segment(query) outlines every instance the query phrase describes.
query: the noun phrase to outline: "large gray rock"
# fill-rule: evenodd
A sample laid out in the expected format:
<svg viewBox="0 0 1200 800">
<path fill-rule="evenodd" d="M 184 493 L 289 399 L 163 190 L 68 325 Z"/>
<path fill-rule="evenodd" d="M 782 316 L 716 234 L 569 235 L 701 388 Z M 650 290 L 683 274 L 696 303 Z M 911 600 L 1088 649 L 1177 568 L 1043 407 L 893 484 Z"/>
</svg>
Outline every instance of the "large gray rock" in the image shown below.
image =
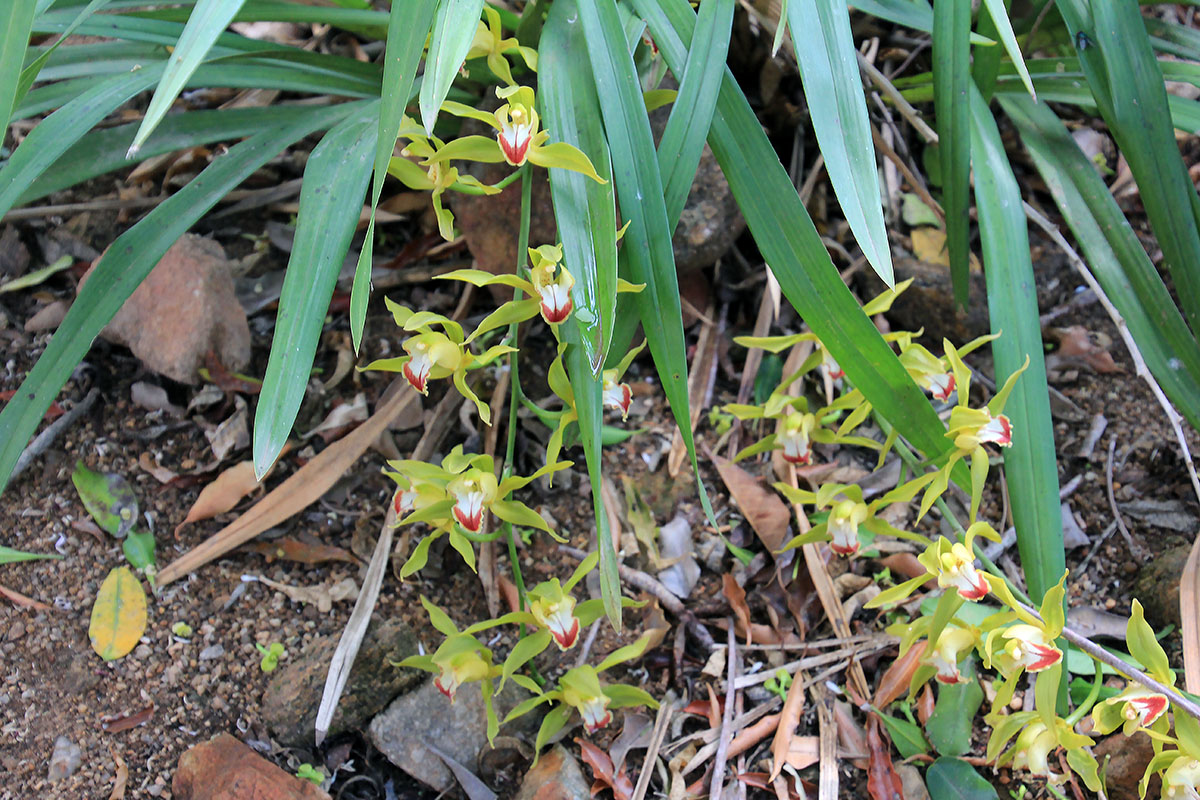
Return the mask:
<svg viewBox="0 0 1200 800">
<path fill-rule="evenodd" d="M 367 731 L 371 743 L 394 764 L 416 779 L 439 791 L 446 791 L 455 785 L 454 776 L 441 759 L 421 743 L 428 741 L 474 773 L 478 773 L 479 755 L 488 745 L 486 733 L 487 717 L 479 682 L 459 686 L 451 703 L 429 678 L 421 687 L 399 697 L 381 714 L 373 719 Z M 501 721 L 514 706 L 531 695 L 510 682 L 495 699 L 496 711 Z M 513 722 L 522 730 L 537 725 L 538 712 L 531 713 Z M 501 736 L 513 733 L 502 727 Z"/>
<path fill-rule="evenodd" d="M 1132 595 L 1142 603 L 1147 620 L 1156 627 L 1173 625 L 1178 628 L 1181 624 L 1180 595 L 1180 586 L 1183 570 L 1190 553 L 1191 545 L 1181 545 L 1164 551 L 1141 566 L 1132 586 Z"/>
<path fill-rule="evenodd" d="M 150 369 L 182 383 L 198 384 L 197 370 L 204 364 L 205 354 L 212 349 L 226 368 L 237 371 L 247 367 L 250 356 L 250 334 L 245 314 L 237 300 L 228 262 L 219 243 L 198 236 L 184 235 L 173 245 L 123 305 L 102 333 L 106 339 L 128 347 Z M 81 289 L 103 258 L 102 254 L 80 281 Z"/>
<path fill-rule="evenodd" d="M 400 694 L 413 689 L 424 680 L 425 673 L 410 668 L 397 668 L 392 664 L 418 652 L 416 639 L 406 624 L 399 619 L 383 620 L 375 618 L 369 626 L 331 724 L 330 734 L 358 728 Z M 316 717 L 330 662 L 339 636 L 315 638 L 293 661 L 275 673 L 264 694 L 262 714 L 270 729 L 281 742 L 291 746 L 306 746 L 313 742 Z"/>
</svg>

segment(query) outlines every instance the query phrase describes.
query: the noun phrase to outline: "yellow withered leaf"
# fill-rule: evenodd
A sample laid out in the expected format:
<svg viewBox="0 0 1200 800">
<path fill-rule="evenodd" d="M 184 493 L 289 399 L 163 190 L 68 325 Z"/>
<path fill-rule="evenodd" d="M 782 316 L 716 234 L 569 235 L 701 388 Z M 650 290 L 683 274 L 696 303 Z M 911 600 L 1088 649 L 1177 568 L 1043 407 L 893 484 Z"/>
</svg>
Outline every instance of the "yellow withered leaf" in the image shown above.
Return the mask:
<svg viewBox="0 0 1200 800">
<path fill-rule="evenodd" d="M 140 582 L 128 567 L 117 567 L 110 572 L 100 587 L 93 606 L 89 628 L 89 636 L 93 649 L 104 661 L 111 661 L 126 655 L 136 646 L 146 627 L 147 621 L 147 601 Z"/>
</svg>

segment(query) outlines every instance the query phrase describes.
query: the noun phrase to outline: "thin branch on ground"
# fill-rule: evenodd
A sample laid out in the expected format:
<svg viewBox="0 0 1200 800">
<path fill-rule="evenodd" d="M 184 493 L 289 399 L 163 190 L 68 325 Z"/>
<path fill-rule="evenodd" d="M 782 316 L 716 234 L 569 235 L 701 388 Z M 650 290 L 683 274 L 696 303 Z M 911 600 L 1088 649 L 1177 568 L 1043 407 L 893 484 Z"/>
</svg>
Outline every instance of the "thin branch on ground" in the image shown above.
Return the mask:
<svg viewBox="0 0 1200 800">
<path fill-rule="evenodd" d="M 737 674 L 737 647 L 734 621 L 731 616 L 727 633 L 728 637 L 727 666 L 727 689 L 725 698 L 720 736 L 715 758 L 712 780 L 710 786 L 710 798 L 721 798 L 729 744 L 733 735 L 731 724 L 733 716 Z"/>
<path fill-rule="evenodd" d="M 27 446 L 18 459 L 9 478 L 10 484 L 32 463 L 33 459 L 45 452 L 63 432 L 72 426 L 83 415 L 88 412 L 99 396 L 99 390 L 93 387 L 80 402 L 52 423 L 44 430 Z"/>
<path fill-rule="evenodd" d="M 1116 503 L 1113 487 L 1113 464 L 1116 441 L 1115 434 L 1109 441 L 1105 472 L 1106 476 L 1106 494 L 1114 520 L 1130 551 L 1131 555 L 1138 556 L 1139 552 Z"/>
</svg>

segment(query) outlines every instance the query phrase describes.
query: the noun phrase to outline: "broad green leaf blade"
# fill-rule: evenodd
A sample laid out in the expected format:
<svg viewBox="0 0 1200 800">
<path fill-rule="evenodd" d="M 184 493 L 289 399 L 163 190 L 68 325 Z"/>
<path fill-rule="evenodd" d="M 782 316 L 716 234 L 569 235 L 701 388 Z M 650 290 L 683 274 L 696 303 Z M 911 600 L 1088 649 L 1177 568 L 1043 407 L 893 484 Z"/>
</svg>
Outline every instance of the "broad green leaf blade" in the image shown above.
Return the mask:
<svg viewBox="0 0 1200 800">
<path fill-rule="evenodd" d="M 813 126 L 835 194 L 856 241 L 873 269 L 889 287 L 894 284 L 891 254 L 884 223 L 873 139 L 845 0 L 791 0 L 788 5 L 788 22 L 794 41 L 801 43 L 795 49 Z M 959 0 L 966 3 L 969 33 L 970 0 Z"/>
<path fill-rule="evenodd" d="M 0 137 L 6 132 L 12 111 L 20 95 L 19 80 L 29 42 L 35 11 L 35 0 L 8 0 L 0 11 Z"/>
<path fill-rule="evenodd" d="M 863 312 L 841 279 L 782 164 L 731 73 L 727 69 L 708 140 L 763 255 L 777 276 L 785 295 L 842 366 L 853 383 L 913 445 L 933 459 L 945 453 L 951 446 L 930 402 L 908 376 L 895 355 Z M 634 0 L 636 8 L 647 20 L 657 45 L 673 71 L 683 70 L 687 47 L 696 18 L 685 0 Z M 956 480 L 969 486 L 964 469 L 956 472 Z"/>
<path fill-rule="evenodd" d="M 1035 165 L 1081 248 L 1095 277 L 1124 319 L 1150 369 L 1166 393 L 1193 427 L 1200 430 L 1200 349 L 1148 256 L 1098 172 L 1045 102 L 1035 104 L 1026 97 L 1000 95 L 999 102 L 1015 125 Z"/>
<path fill-rule="evenodd" d="M 255 417 L 253 451 L 256 476 L 261 480 L 278 456 L 287 439 L 304 396 L 318 341 L 333 290 L 357 223 L 370 176 L 378 133 L 378 101 L 370 102 L 328 132 L 309 157 L 305 170 L 293 247 L 282 289 L 274 338 Z"/>
<path fill-rule="evenodd" d="M 1040 598 L 1059 581 L 1065 566 L 1057 468 L 1046 378 L 1038 307 L 1025 218 L 1020 193 L 995 122 L 982 96 L 973 88 L 970 107 L 976 198 L 981 234 L 981 247 L 986 278 L 990 321 L 994 333 L 1003 335 L 992 343 L 996 382 L 999 387 L 1029 359 L 1029 368 L 1020 376 L 1003 412 L 1012 422 L 1013 445 L 1005 450 L 1005 470 L 1023 568 L 1031 597 Z"/>
<path fill-rule="evenodd" d="M 55 192 L 109 172 L 131 166 L 145 159 L 179 150 L 220 141 L 234 141 L 251 136 L 267 127 L 289 124 L 312 113 L 312 109 L 299 106 L 273 106 L 264 108 L 237 108 L 182 113 L 169 116 L 156 129 L 131 161 L 125 157 L 139 123 L 91 131 L 73 145 L 16 200 L 18 205 L 28 203 Z"/>
<path fill-rule="evenodd" d="M 687 65 L 679 82 L 680 88 L 658 148 L 659 167 L 664 178 L 667 213 L 673 231 L 677 225 L 695 177 L 716 104 L 725 70 L 735 4 L 734 0 L 716 0 L 701 5 L 689 50 Z"/>
<path fill-rule="evenodd" d="M 714 516 L 699 473 L 691 424 L 687 380 L 687 363 L 677 276 L 661 176 L 657 156 L 636 70 L 627 48 L 614 0 L 580 0 L 578 6 L 598 94 L 607 100 L 602 106 L 620 207 L 628 225 L 620 257 L 627 262 L 631 281 L 647 285 L 636 297 L 643 328 L 666 396 L 696 474 L 701 503 L 710 521 Z"/>
<path fill-rule="evenodd" d="M 919 31 L 932 33 L 934 22 L 933 10 L 928 0 L 857 0 L 851 4 L 856 9 L 870 15 Z M 971 43 L 977 45 L 995 45 L 994 40 L 972 33 Z"/>
<path fill-rule="evenodd" d="M 167 250 L 190 226 L 230 191 L 286 147 L 309 134 L 336 122 L 359 106 L 348 104 L 331 109 L 313 108 L 309 114 L 286 125 L 267 128 L 238 144 L 113 242 L 103 260 L 97 265 L 44 351 L 13 397 L 0 413 L 0 493 L 5 488 L 14 465 L 52 401 L 103 328 Z"/>
<path fill-rule="evenodd" d="M 572 288 L 573 320 L 594 375 L 600 374 L 615 325 L 617 268 L 616 207 L 611 162 L 598 99 L 589 61 L 578 56 L 586 48 L 580 21 L 573 0 L 565 0 L 552 6 L 538 47 L 541 72 L 538 95 L 544 126 L 554 140 L 569 143 L 584 152 L 607 184 L 600 184 L 577 172 L 555 168 L 548 170 L 554 208 L 566 264 L 576 282 Z"/>
<path fill-rule="evenodd" d="M 969 764 L 961 759 L 950 757 L 941 757 L 930 766 L 925 776 L 926 784 L 931 800 L 998 800 L 998 795 L 994 787 Z"/>
<path fill-rule="evenodd" d="M 1009 20 L 1004 0 L 983 0 L 991 25 L 997 36 L 1011 60 L 1030 96 L 1036 99 L 1036 93 L 1026 65 Z"/>
<path fill-rule="evenodd" d="M 88 513 L 100 528 L 116 538 L 124 538 L 138 521 L 139 507 L 137 497 L 128 481 L 119 473 L 99 473 L 89 469 L 79 460 L 71 477 L 80 499 Z"/>
<path fill-rule="evenodd" d="M 925 724 L 925 729 L 930 742 L 942 756 L 960 756 L 970 750 L 975 717 L 983 701 L 983 691 L 976 678 L 975 657 L 968 657 L 961 665 L 960 672 L 968 681 L 954 684 L 937 684 L 938 697 L 934 711 Z"/>
<path fill-rule="evenodd" d="M 350 323 L 354 352 L 359 351 L 369 296 L 376 209 L 380 199 L 389 161 L 393 153 L 404 109 L 408 103 L 427 35 L 432 23 L 437 0 L 414 0 L 406 3 L 396 2 L 392 4 L 388 25 L 377 139 L 374 161 L 369 223 L 355 273 L 350 303 Z"/>
<path fill-rule="evenodd" d="M 425 70 L 419 96 L 419 107 L 423 125 L 431 136 L 441 106 L 470 49 L 484 5 L 484 0 L 439 0 L 427 57 Z"/>
<path fill-rule="evenodd" d="M 135 152 L 165 115 L 191 75 L 205 58 L 218 37 L 231 22 L 244 0 L 199 0 L 192 12 L 181 36 L 172 53 L 169 63 L 151 100 L 130 149 Z"/>
<path fill-rule="evenodd" d="M 118 567 L 111 571 L 101 585 L 92 608 L 89 629 L 89 637 L 94 651 L 105 661 L 111 661 L 122 657 L 134 649 L 145 630 L 147 622 L 147 604 L 145 594 L 140 582 L 128 567 Z"/>
<path fill-rule="evenodd" d="M 81 94 L 37 125 L 16 149 L 0 172 L 0 216 L 8 212 L 33 181 L 52 165 L 61 154 L 97 123 L 117 108 L 154 84 L 162 72 L 162 65 L 155 65 L 135 73 L 107 79 Z"/>
<path fill-rule="evenodd" d="M 1165 86 L 1137 5 L 1122 3 L 1085 4 L 1079 0 L 1059 0 L 1058 7 L 1077 42 L 1077 51 L 1096 102 L 1137 182 L 1141 198 L 1179 296 L 1184 316 L 1193 332 L 1200 331 L 1200 233 L 1197 229 L 1196 194 L 1179 153 L 1171 126 Z M 1079 50 L 1078 42 L 1091 42 Z"/>
<path fill-rule="evenodd" d="M 30 89 L 44 66 L 52 55 L 59 47 L 74 31 L 80 25 L 96 11 L 108 4 L 109 0 L 92 0 L 87 6 L 81 10 L 76 18 L 52 45 L 43 49 L 41 53 L 21 71 L 18 81 L 17 89 L 12 103 L 6 106 L 0 105 L 10 111 L 17 105 Z M 8 74 L 1 66 L 0 75 Z M 6 126 L 0 126 L 1 131 Z"/>
<path fill-rule="evenodd" d="M 946 240 L 956 303 L 965 309 L 969 301 L 969 210 L 971 153 L 969 88 L 971 84 L 969 38 L 971 19 L 971 0 L 935 0 L 934 13 L 933 62 L 934 101 L 943 190 L 943 206 L 946 222 Z"/>
</svg>

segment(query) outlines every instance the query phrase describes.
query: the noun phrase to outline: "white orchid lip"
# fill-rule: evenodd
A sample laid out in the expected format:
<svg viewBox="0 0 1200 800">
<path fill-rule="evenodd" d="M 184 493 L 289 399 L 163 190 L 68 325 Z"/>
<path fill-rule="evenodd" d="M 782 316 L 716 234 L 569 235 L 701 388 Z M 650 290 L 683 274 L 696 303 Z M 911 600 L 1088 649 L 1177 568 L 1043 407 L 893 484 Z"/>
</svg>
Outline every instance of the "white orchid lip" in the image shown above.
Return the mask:
<svg viewBox="0 0 1200 800">
<path fill-rule="evenodd" d="M 413 489 L 396 491 L 393 501 L 394 509 L 397 516 L 400 516 L 413 510 L 417 496 L 417 492 Z"/>
<path fill-rule="evenodd" d="M 547 618 L 546 626 L 558 646 L 563 650 L 570 649 L 577 641 L 580 629 L 580 622 L 569 609 L 564 608 Z"/>
<path fill-rule="evenodd" d="M 956 386 L 955 376 L 951 373 L 930 374 L 927 379 L 932 396 L 942 402 L 947 402 L 955 390 Z"/>
<path fill-rule="evenodd" d="M 609 724 L 612 718 L 611 712 L 607 710 L 608 698 L 603 696 L 589 699 L 578 707 L 588 733 L 594 733 Z"/>
<path fill-rule="evenodd" d="M 1150 693 L 1143 696 L 1130 698 L 1126 703 L 1124 715 L 1128 720 L 1137 720 L 1139 726 L 1148 727 L 1158 719 L 1166 712 L 1169 705 L 1169 700 L 1165 695 Z"/>
<path fill-rule="evenodd" d="M 606 380 L 603 387 L 603 404 L 607 407 L 621 411 L 623 419 L 627 417 L 631 404 L 632 392 L 629 384 Z"/>
<path fill-rule="evenodd" d="M 464 529 L 472 533 L 478 533 L 482 526 L 484 494 L 473 481 L 467 481 L 468 490 L 460 493 L 456 494 L 456 503 L 453 509 L 454 516 Z"/>
<path fill-rule="evenodd" d="M 1012 657 L 1029 672 L 1038 672 L 1052 667 L 1062 659 L 1062 653 L 1058 648 L 1046 641 L 1043 631 L 1033 625 L 1019 624 L 1010 627 L 1004 634 L 1012 643 L 1009 651 Z"/>
<path fill-rule="evenodd" d="M 403 375 L 418 392 L 425 394 L 427 390 L 427 381 L 432 365 L 432 360 L 427 350 L 422 345 L 417 345 L 417 352 L 403 365 Z"/>
<path fill-rule="evenodd" d="M 836 518 L 831 516 L 828 523 L 828 532 L 832 538 L 830 548 L 839 555 L 848 556 L 857 553 L 860 547 L 858 536 L 857 526 L 852 519 Z"/>
<path fill-rule="evenodd" d="M 965 682 L 969 679 L 962 676 L 956 661 L 939 652 L 935 652 L 928 659 L 927 663 L 937 670 L 935 677 L 939 683 L 951 685 Z"/>
<path fill-rule="evenodd" d="M 791 432 L 784 431 L 778 435 L 778 440 L 782 445 L 783 452 L 782 456 L 785 461 L 794 464 L 806 465 L 810 463 L 812 454 L 811 442 L 809 436 L 802 430 Z"/>
<path fill-rule="evenodd" d="M 507 161 L 514 166 L 521 166 L 525 161 L 532 138 L 532 122 L 527 122 L 502 123 L 497 136 L 498 142 Z"/>
<path fill-rule="evenodd" d="M 973 556 L 964 545 L 957 544 L 941 557 L 941 570 L 939 574 L 939 585 L 943 588 L 954 588 L 962 599 L 970 601 L 980 600 L 990 592 L 990 586 L 979 571 L 974 566 Z"/>
<path fill-rule="evenodd" d="M 461 685 L 457 675 L 450 669 L 443 669 L 442 673 L 434 679 L 435 686 L 440 691 L 449 699 L 453 701 L 457 688 Z"/>
<path fill-rule="evenodd" d="M 573 306 L 568 287 L 559 283 L 552 283 L 539 288 L 539 294 L 541 301 L 541 313 L 547 323 L 556 324 L 563 322 L 569 315 Z"/>
<path fill-rule="evenodd" d="M 998 415 L 991 418 L 989 422 L 979 429 L 977 436 L 980 442 L 991 442 L 1003 447 L 1012 446 L 1012 432 L 1010 419 L 1003 415 Z"/>
</svg>

